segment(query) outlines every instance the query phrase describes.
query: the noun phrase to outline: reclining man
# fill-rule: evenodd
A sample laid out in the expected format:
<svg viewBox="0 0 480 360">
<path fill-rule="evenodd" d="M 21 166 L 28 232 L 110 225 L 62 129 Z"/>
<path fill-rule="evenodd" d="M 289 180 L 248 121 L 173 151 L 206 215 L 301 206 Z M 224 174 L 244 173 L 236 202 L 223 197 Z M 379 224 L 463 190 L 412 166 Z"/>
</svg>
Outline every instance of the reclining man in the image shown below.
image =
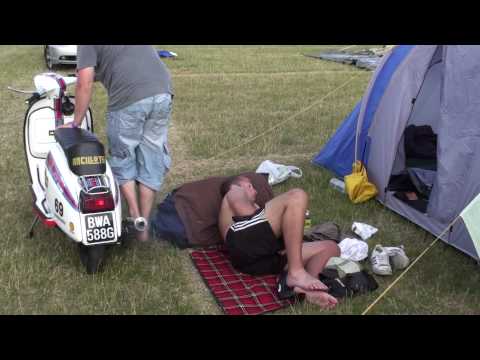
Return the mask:
<svg viewBox="0 0 480 360">
<path fill-rule="evenodd" d="M 227 179 L 222 185 L 221 192 L 223 198 L 219 218 L 219 229 L 228 251 L 233 265 L 238 271 L 252 275 L 259 275 L 281 273 L 280 285 L 283 277 L 283 287 L 288 289 L 293 293 L 303 293 L 308 301 L 319 305 L 323 308 L 332 308 L 337 304 L 337 300 L 326 292 L 328 288 L 317 278 L 331 256 L 340 256 L 340 251 L 335 241 L 322 241 L 303 243 L 304 220 L 308 202 L 308 195 L 302 189 L 294 189 L 280 195 L 267 202 L 263 210 L 255 203 L 257 192 L 248 178 L 243 176 L 238 176 Z"/>
</svg>

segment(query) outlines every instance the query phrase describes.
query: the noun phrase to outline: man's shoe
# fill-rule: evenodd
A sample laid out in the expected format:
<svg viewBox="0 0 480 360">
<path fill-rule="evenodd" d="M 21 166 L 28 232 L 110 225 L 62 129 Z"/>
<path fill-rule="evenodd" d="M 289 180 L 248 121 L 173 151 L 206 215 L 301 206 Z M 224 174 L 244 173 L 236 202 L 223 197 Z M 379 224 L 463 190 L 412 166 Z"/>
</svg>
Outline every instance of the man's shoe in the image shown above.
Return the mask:
<svg viewBox="0 0 480 360">
<path fill-rule="evenodd" d="M 123 222 L 122 226 L 122 230 L 125 234 L 128 239 L 135 238 L 139 241 L 144 242 L 149 241 L 149 234 L 148 221 L 143 217 L 134 218 L 132 217 L 127 217 Z"/>
<path fill-rule="evenodd" d="M 287 278 L 288 272 L 284 270 L 283 270 L 278 278 L 277 283 L 277 293 L 280 300 L 283 300 L 292 298 L 296 296 L 296 294 L 293 288 L 287 285 Z"/>
<path fill-rule="evenodd" d="M 390 258 L 390 261 L 392 265 L 395 270 L 402 270 L 406 268 L 409 264 L 410 262 L 408 257 L 406 256 L 403 245 L 399 246 L 401 247 L 384 247 L 384 249 L 388 254 Z"/>
<path fill-rule="evenodd" d="M 136 230 L 142 232 L 146 230 L 147 230 L 148 224 L 147 220 L 143 217 L 139 217 L 134 220 L 134 226 Z"/>
<path fill-rule="evenodd" d="M 380 245 L 376 245 L 371 254 L 370 261 L 371 261 L 372 269 L 373 273 L 384 276 L 388 275 L 392 275 L 392 269 L 389 260 L 389 256 L 386 250 Z"/>
</svg>

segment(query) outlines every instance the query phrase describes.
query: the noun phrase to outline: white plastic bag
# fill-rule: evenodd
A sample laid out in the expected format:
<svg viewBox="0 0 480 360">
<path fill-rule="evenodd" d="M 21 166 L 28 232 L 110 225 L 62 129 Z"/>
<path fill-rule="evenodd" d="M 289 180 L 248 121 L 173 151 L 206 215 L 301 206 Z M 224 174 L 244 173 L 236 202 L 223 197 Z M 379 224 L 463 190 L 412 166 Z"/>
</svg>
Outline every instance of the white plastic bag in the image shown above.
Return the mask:
<svg viewBox="0 0 480 360">
<path fill-rule="evenodd" d="M 256 173 L 268 173 L 268 181 L 271 186 L 282 182 L 286 180 L 290 177 L 299 178 L 302 176 L 302 171 L 300 168 L 293 166 L 289 166 L 275 163 L 269 160 L 264 160 L 259 166 L 256 170 Z"/>
<path fill-rule="evenodd" d="M 369 239 L 372 236 L 378 231 L 378 229 L 370 225 L 364 223 L 354 222 L 352 225 L 352 231 L 353 231 L 358 235 L 365 241 Z"/>
</svg>

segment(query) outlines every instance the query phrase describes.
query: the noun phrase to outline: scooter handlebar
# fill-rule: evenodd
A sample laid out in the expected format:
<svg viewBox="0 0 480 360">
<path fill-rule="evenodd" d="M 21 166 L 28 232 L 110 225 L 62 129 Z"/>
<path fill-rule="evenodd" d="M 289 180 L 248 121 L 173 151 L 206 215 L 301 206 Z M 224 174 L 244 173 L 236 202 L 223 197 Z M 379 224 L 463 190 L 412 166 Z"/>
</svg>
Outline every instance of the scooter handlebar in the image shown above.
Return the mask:
<svg viewBox="0 0 480 360">
<path fill-rule="evenodd" d="M 42 94 L 41 94 L 38 92 L 32 91 L 28 91 L 16 89 L 12 87 L 8 86 L 7 89 L 12 91 L 24 94 L 32 94 L 30 98 L 28 98 L 25 102 L 29 104 L 41 98 Z"/>
<path fill-rule="evenodd" d="M 38 92 L 34 92 L 31 97 L 26 100 L 26 104 L 27 103 L 30 105 L 34 102 L 41 98 L 41 96 Z"/>
</svg>

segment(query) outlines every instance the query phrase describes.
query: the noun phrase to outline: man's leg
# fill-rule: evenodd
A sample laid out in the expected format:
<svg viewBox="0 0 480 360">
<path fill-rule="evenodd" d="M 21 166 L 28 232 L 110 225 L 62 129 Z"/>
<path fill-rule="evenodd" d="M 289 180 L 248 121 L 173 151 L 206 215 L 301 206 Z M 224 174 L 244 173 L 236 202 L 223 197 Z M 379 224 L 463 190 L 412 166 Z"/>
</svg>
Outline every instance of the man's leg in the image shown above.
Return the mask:
<svg viewBox="0 0 480 360">
<path fill-rule="evenodd" d="M 305 270 L 302 255 L 302 250 L 304 223 L 304 219 L 308 201 L 308 196 L 302 189 L 294 189 L 276 197 L 267 203 L 265 207 L 265 214 L 273 231 L 277 237 L 283 236 L 288 262 L 288 268 L 287 285 L 291 287 L 298 287 L 305 290 L 326 290 L 325 285 Z"/>
<path fill-rule="evenodd" d="M 302 258 L 304 265 L 306 269 L 312 276 L 317 277 L 323 270 L 323 269 L 330 258 L 336 256 L 336 257 L 340 256 L 340 249 L 334 241 L 328 240 L 323 241 L 305 242 L 302 245 Z M 286 252 L 285 250 L 280 253 L 285 254 Z"/>
<path fill-rule="evenodd" d="M 141 216 L 148 220 L 150 216 L 151 211 L 155 197 L 156 193 L 155 191 L 151 189 L 147 186 L 141 183 L 139 183 L 138 190 L 139 188 L 140 208 L 140 212 Z"/>
<path fill-rule="evenodd" d="M 151 211 L 155 198 L 156 192 L 160 190 L 162 184 L 165 176 L 169 169 L 171 160 L 167 147 L 168 129 L 170 122 L 170 117 L 172 104 L 171 95 L 167 94 L 163 94 L 144 99 L 150 109 L 148 117 L 145 121 L 142 139 L 136 151 L 137 159 L 137 169 L 138 173 L 137 180 L 139 184 L 140 212 L 142 217 L 149 221 Z M 137 238 L 142 241 L 148 240 L 149 229 L 148 226 L 146 230 L 138 234 Z"/>
<path fill-rule="evenodd" d="M 316 278 L 322 272 L 326 264 L 331 257 L 340 257 L 340 249 L 334 241 L 328 240 L 323 241 L 305 242 L 302 247 L 302 256 L 307 272 Z"/>
<path fill-rule="evenodd" d="M 135 218 L 140 217 L 140 212 L 138 204 L 135 181 L 137 173 L 135 150 L 141 139 L 141 129 L 137 131 L 140 126 L 141 122 L 137 113 L 137 104 L 133 104 L 125 109 L 111 112 L 107 112 L 107 135 L 109 143 L 109 154 L 110 152 L 109 162 L 113 173 L 116 179 L 120 184 L 120 190 L 127 203 L 129 216 Z"/>
<path fill-rule="evenodd" d="M 139 191 L 139 195 L 140 215 L 144 218 L 149 222 L 150 216 L 151 211 L 155 197 L 156 192 L 140 182 L 138 186 Z M 137 239 L 141 241 L 147 241 L 149 238 L 149 224 L 147 229 L 137 234 Z"/>
<path fill-rule="evenodd" d="M 322 272 L 329 259 L 334 256 L 340 256 L 340 250 L 337 244 L 333 241 L 326 241 L 304 242 L 302 248 L 302 256 L 307 272 L 316 278 Z M 331 309 L 339 302 L 336 298 L 325 292 L 321 291 L 306 291 L 298 287 L 294 287 L 295 292 L 304 294 L 307 301 L 326 309 Z"/>
<path fill-rule="evenodd" d="M 137 198 L 135 183 L 135 181 L 129 181 L 124 184 L 120 186 L 121 193 L 122 195 L 125 199 L 127 203 L 128 207 L 129 216 L 135 219 L 136 218 L 140 216 L 140 213 Z"/>
<path fill-rule="evenodd" d="M 317 278 L 324 268 L 329 259 L 334 256 L 340 256 L 340 250 L 337 244 L 333 241 L 316 241 L 312 242 L 304 243 L 302 247 L 302 255 L 305 265 L 305 267 L 308 273 Z M 305 293 L 305 297 L 308 302 L 318 305 L 323 308 L 330 309 L 334 307 L 338 302 L 336 298 L 325 292 L 320 291 L 303 291 L 297 288 L 293 291 Z"/>
</svg>

